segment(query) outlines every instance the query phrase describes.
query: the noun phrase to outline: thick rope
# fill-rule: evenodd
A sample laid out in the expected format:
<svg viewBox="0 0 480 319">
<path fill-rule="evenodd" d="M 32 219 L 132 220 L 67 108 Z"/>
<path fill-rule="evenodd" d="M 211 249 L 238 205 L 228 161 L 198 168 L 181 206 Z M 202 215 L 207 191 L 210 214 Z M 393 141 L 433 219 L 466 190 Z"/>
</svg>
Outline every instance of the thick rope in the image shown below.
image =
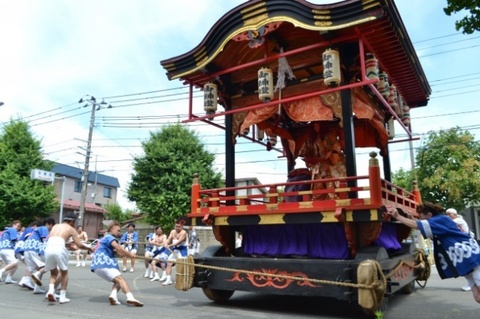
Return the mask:
<svg viewBox="0 0 480 319">
<path fill-rule="evenodd" d="M 277 278 L 292 280 L 297 281 L 308 281 L 313 283 L 334 285 L 353 288 L 357 288 L 374 289 L 380 285 L 374 284 L 368 285 L 334 281 L 317 279 L 306 277 L 293 276 L 274 274 L 270 274 L 262 272 L 253 271 L 223 267 L 208 265 L 201 264 L 197 264 L 188 260 L 181 258 L 176 260 L 176 264 L 182 264 L 195 267 L 207 269 L 223 271 L 232 272 L 236 272 L 253 275 L 260 276 L 264 276 L 266 275 L 270 277 Z"/>
<path fill-rule="evenodd" d="M 139 259 L 152 260 L 156 260 L 164 262 L 177 264 L 177 275 L 181 280 L 182 282 L 177 289 L 182 290 L 187 290 L 193 286 L 193 278 L 195 271 L 195 267 L 214 270 L 231 272 L 235 272 L 252 275 L 260 276 L 264 276 L 266 275 L 270 277 L 298 281 L 308 281 L 313 283 L 353 288 L 374 289 L 385 289 L 387 279 L 391 277 L 404 265 L 414 269 L 425 267 L 425 261 L 423 253 L 419 253 L 417 256 L 419 260 L 419 264 L 410 263 L 403 260 L 401 260 L 395 268 L 386 275 L 380 277 L 378 281 L 371 284 L 363 284 L 343 282 L 318 279 L 306 277 L 292 276 L 276 274 L 270 274 L 262 272 L 231 268 L 200 264 L 194 262 L 194 259 L 191 255 L 186 258 L 179 258 L 174 261 L 162 259 L 145 257 L 143 256 L 135 256 Z"/>
</svg>

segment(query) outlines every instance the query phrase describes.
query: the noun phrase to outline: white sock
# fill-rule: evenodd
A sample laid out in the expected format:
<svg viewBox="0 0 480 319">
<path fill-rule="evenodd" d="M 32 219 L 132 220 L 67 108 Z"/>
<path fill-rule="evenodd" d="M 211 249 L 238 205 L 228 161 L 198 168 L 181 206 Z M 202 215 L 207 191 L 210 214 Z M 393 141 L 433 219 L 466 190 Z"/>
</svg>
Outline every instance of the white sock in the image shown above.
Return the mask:
<svg viewBox="0 0 480 319">
<path fill-rule="evenodd" d="M 113 289 L 110 295 L 110 297 L 113 297 L 111 298 L 117 299 L 117 289 Z"/>
<path fill-rule="evenodd" d="M 166 281 L 171 281 L 171 275 L 167 275 L 166 277 Z"/>
<path fill-rule="evenodd" d="M 54 284 L 49 284 L 49 288 L 48 292 L 51 293 L 49 292 L 54 293 Z"/>
<path fill-rule="evenodd" d="M 130 292 L 126 293 L 127 300 L 129 300 L 136 299 L 132 296 L 134 295 Z"/>
<path fill-rule="evenodd" d="M 66 298 L 66 290 L 60 290 L 60 297 L 62 298 Z"/>
</svg>

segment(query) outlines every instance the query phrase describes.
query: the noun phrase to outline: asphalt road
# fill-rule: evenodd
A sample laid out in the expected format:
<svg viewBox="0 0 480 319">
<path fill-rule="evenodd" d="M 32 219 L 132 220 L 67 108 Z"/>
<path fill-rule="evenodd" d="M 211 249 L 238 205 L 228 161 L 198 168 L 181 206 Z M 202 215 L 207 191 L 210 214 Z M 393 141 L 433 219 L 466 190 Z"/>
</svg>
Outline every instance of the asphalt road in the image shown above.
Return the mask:
<svg viewBox="0 0 480 319">
<path fill-rule="evenodd" d="M 115 319 L 126 318 L 217 318 L 316 318 L 343 319 L 366 318 L 355 306 L 327 299 L 266 295 L 236 292 L 229 301 L 223 304 L 217 304 L 208 300 L 200 289 L 195 288 L 186 292 L 178 291 L 172 286 L 162 287 L 159 282 L 151 282 L 143 277 L 143 264 L 133 273 L 124 273 L 135 297 L 146 304 L 140 308 L 126 305 L 124 293 L 119 293 L 119 299 L 123 305 L 111 306 L 107 299 L 112 285 L 89 271 L 89 261 L 86 268 L 76 268 L 73 262 L 70 266 L 70 281 L 66 296 L 72 300 L 67 304 L 50 303 L 45 300 L 43 295 L 35 295 L 29 290 L 16 285 L 6 285 L 4 282 L 0 283 L 0 318 L 33 318 L 37 319 L 78 318 L 86 319 L 93 318 Z M 412 295 L 394 295 L 389 301 L 385 319 L 403 319 L 480 318 L 480 305 L 475 302 L 470 292 L 463 292 L 460 288 L 467 282 L 462 278 L 445 280 L 441 281 L 433 267 L 431 278 L 424 289 L 418 288 Z M 19 279 L 25 269 L 22 264 L 13 278 Z M 46 286 L 47 280 L 45 276 L 43 280 Z"/>
</svg>

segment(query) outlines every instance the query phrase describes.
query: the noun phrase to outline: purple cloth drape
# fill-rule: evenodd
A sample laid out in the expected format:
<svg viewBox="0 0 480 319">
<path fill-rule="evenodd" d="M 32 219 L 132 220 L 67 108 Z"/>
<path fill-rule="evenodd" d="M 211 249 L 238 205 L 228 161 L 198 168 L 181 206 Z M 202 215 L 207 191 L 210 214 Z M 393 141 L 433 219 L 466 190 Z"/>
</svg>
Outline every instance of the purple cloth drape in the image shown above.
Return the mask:
<svg viewBox="0 0 480 319">
<path fill-rule="evenodd" d="M 300 170 L 299 168 L 299 170 L 295 170 L 291 172 L 287 180 L 287 182 L 301 181 L 309 180 L 311 179 L 311 175 L 309 171 L 305 169 Z M 287 185 L 284 190 L 286 193 L 290 192 L 310 190 L 311 186 L 310 184 L 301 184 L 297 185 Z M 299 202 L 303 200 L 301 196 L 284 196 L 284 200 L 287 202 Z"/>
<path fill-rule="evenodd" d="M 381 231 L 376 241 L 375 240 L 375 245 L 384 247 L 385 249 L 389 250 L 393 249 L 394 250 L 399 249 L 401 248 L 401 244 L 399 242 L 397 238 L 397 232 L 396 225 L 391 223 L 382 223 L 382 226 Z"/>
<path fill-rule="evenodd" d="M 341 259 L 349 258 L 349 249 L 343 225 L 334 223 L 328 224 L 306 224 L 284 225 L 257 225 L 245 226 L 243 233 L 243 242 L 244 252 L 248 254 L 274 256 L 301 256 L 314 258 Z"/>
</svg>

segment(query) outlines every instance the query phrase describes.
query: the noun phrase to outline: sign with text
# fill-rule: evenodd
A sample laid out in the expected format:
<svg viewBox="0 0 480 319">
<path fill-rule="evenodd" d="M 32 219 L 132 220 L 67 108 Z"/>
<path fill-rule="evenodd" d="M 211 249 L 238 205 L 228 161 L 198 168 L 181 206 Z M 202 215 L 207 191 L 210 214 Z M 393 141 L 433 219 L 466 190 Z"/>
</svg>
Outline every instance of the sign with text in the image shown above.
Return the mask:
<svg viewBox="0 0 480 319">
<path fill-rule="evenodd" d="M 55 174 L 54 172 L 46 171 L 38 169 L 32 169 L 31 172 L 31 178 L 33 179 L 40 180 L 52 183 L 53 185 L 55 178 Z"/>
</svg>

